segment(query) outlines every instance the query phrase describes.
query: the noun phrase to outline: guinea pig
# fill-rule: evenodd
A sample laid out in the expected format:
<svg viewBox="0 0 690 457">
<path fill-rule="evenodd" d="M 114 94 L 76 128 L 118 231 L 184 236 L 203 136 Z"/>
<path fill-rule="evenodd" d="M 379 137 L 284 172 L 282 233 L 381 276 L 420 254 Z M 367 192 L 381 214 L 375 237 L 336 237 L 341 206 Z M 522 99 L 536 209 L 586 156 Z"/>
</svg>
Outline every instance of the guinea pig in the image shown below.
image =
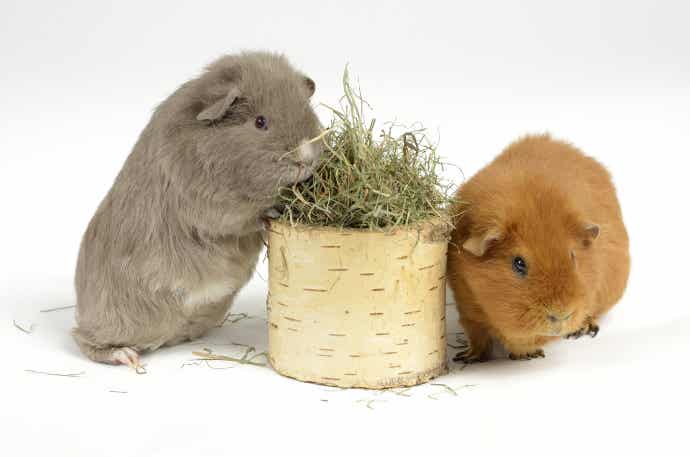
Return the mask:
<svg viewBox="0 0 690 457">
<path fill-rule="evenodd" d="M 316 83 L 292 67 L 283 55 L 260 52 L 224 56 L 208 66 L 200 76 L 183 84 L 155 110 L 112 186 L 88 225 L 80 246 L 75 279 L 77 301 L 76 326 L 72 333 L 83 354 L 95 361 L 140 367 L 139 353 L 199 337 L 223 319 L 234 298 L 253 273 L 262 245 L 263 218 L 274 213 L 280 187 L 310 178 L 324 145 L 313 141 L 323 129 L 309 102 Z"/>
<path fill-rule="evenodd" d="M 501 342 L 511 359 L 527 359 L 544 356 L 543 344 L 564 337 L 596 336 L 599 328 L 596 320 L 618 302 L 625 290 L 630 266 L 628 237 L 614 186 L 607 169 L 571 145 L 554 139 L 547 135 L 525 137 L 510 145 L 496 159 L 461 186 L 456 195 L 454 228 L 448 256 L 449 284 L 455 297 L 468 346 L 453 359 L 467 363 L 486 360 L 490 357 L 493 341 Z"/>
</svg>

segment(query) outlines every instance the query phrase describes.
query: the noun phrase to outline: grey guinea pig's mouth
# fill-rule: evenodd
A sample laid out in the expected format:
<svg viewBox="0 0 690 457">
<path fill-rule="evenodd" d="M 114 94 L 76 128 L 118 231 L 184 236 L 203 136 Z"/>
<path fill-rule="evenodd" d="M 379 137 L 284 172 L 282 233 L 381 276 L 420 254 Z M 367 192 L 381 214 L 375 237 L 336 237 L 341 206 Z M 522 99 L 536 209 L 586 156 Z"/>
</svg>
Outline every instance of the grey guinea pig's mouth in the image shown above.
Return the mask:
<svg viewBox="0 0 690 457">
<path fill-rule="evenodd" d="M 313 180 L 313 169 L 311 165 L 299 164 L 299 175 L 296 182 L 301 183 L 307 183 L 312 182 L 309 180 Z"/>
</svg>

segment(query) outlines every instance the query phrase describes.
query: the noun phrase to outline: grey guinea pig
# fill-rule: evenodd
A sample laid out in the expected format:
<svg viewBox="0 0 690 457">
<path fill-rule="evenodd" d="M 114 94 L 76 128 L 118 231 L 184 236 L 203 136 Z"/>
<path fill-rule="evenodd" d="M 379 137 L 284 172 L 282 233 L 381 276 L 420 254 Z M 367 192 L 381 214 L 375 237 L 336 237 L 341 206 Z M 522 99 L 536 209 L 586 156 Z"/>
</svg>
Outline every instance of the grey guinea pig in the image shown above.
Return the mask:
<svg viewBox="0 0 690 457">
<path fill-rule="evenodd" d="M 76 270 L 76 327 L 72 333 L 82 352 L 93 361 L 141 367 L 138 354 L 199 337 L 223 320 L 236 294 L 251 277 L 262 247 L 263 217 L 273 212 L 279 188 L 309 178 L 323 148 L 322 143 L 308 142 L 320 134 L 322 127 L 309 102 L 316 88 L 313 81 L 293 68 L 283 55 L 260 52 L 224 56 L 208 66 L 200 76 L 185 83 L 155 110 L 110 190 L 90 222 L 82 240 Z"/>
</svg>

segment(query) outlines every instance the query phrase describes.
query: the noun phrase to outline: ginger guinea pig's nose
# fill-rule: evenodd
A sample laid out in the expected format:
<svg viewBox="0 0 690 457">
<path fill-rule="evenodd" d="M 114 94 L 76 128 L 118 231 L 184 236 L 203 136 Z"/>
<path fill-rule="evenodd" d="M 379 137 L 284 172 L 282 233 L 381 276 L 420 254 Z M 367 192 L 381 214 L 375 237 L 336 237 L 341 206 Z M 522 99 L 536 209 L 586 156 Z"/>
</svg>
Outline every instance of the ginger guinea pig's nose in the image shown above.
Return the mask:
<svg viewBox="0 0 690 457">
<path fill-rule="evenodd" d="M 549 322 L 550 326 L 549 336 L 559 336 L 563 333 L 567 326 L 567 321 L 574 315 L 574 311 L 549 311 L 546 317 Z"/>
<path fill-rule="evenodd" d="M 548 313 L 547 317 L 549 321 L 555 324 L 555 323 L 564 322 L 568 320 L 573 316 L 574 312 L 575 311 L 565 312 L 553 312 L 553 311 Z"/>
</svg>

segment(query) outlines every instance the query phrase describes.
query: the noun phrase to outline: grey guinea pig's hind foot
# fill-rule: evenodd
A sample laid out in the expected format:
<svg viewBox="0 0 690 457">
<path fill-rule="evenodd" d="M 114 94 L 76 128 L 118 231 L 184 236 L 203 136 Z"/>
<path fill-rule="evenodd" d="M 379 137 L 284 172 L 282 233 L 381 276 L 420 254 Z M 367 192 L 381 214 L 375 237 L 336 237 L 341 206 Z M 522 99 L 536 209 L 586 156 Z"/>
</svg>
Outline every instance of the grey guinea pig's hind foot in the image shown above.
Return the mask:
<svg viewBox="0 0 690 457">
<path fill-rule="evenodd" d="M 93 361 L 103 363 L 115 365 L 125 365 L 133 369 L 139 374 L 144 374 L 146 371 L 140 360 L 139 354 L 135 349 L 126 346 L 118 347 L 112 347 L 114 346 L 100 348 L 92 347 L 85 347 L 81 345 L 82 352 Z"/>
<path fill-rule="evenodd" d="M 140 361 L 139 355 L 137 351 L 130 347 L 120 347 L 118 348 L 112 348 L 110 351 L 109 363 L 126 365 L 135 370 L 139 374 L 145 374 L 146 370 Z"/>
</svg>

